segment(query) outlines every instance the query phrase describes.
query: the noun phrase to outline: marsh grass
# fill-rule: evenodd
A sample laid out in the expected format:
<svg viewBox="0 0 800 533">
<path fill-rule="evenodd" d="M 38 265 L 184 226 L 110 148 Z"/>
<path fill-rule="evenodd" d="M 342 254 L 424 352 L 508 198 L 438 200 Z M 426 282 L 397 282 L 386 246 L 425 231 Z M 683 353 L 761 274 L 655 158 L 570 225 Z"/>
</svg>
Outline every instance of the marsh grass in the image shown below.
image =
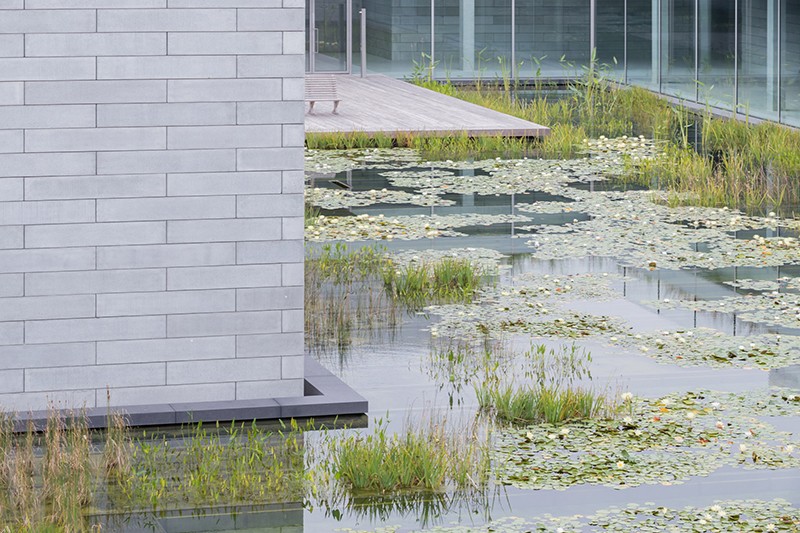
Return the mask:
<svg viewBox="0 0 800 533">
<path fill-rule="evenodd" d="M 127 475 L 117 475 L 114 480 L 119 493 L 118 498 L 124 507 L 136 509 L 158 508 L 162 509 L 217 505 L 251 504 L 302 501 L 306 488 L 306 479 L 303 431 L 293 420 L 290 425 L 274 432 L 264 430 L 255 424 L 233 423 L 227 426 L 216 425 L 209 430 L 200 423 L 186 437 L 161 441 L 149 438 L 132 443 L 131 468 Z"/>
<path fill-rule="evenodd" d="M 339 484 L 351 494 L 357 495 L 398 493 L 404 491 L 435 491 L 476 489 L 487 486 L 490 466 L 488 434 L 474 423 L 450 426 L 445 419 L 432 416 L 415 423 L 406 422 L 405 428 L 399 433 L 389 433 L 386 423 L 379 419 L 371 433 L 329 437 L 326 441 L 329 466 Z"/>
<path fill-rule="evenodd" d="M 491 277 L 469 261 L 456 258 L 447 258 L 426 263 L 415 262 L 405 266 L 398 266 L 392 262 L 383 246 L 350 247 L 341 242 L 308 250 L 305 263 L 305 329 L 307 346 L 316 351 L 323 351 L 335 347 L 344 351 L 350 347 L 356 335 L 377 335 L 387 331 L 392 334 L 405 313 L 416 311 L 433 303 L 470 302 L 480 287 L 491 281 Z"/>
<path fill-rule="evenodd" d="M 572 345 L 558 348 L 548 348 L 544 345 L 535 345 L 525 354 L 524 381 L 519 384 L 514 378 L 506 379 L 500 376 L 484 380 L 475 384 L 476 396 L 481 409 L 492 414 L 498 419 L 513 423 L 546 423 L 557 424 L 569 420 L 594 418 L 611 416 L 617 409 L 615 401 L 607 394 L 591 386 L 581 385 L 582 381 L 592 381 L 589 366 L 592 357 L 589 353 Z"/>
<path fill-rule="evenodd" d="M 423 133 L 400 133 L 390 134 L 382 133 L 366 134 L 362 132 L 334 132 L 332 133 L 307 133 L 306 138 L 306 148 L 319 150 L 334 149 L 399 148 L 412 148 L 420 151 L 423 157 L 434 160 L 482 157 L 522 157 L 537 153 L 535 139 L 510 137 L 497 135 L 474 137 L 464 132 L 455 132 L 445 135 L 435 135 Z"/>
<path fill-rule="evenodd" d="M 467 259 L 446 257 L 429 263 L 423 262 L 413 262 L 406 265 L 397 267 L 390 263 L 383 269 L 383 281 L 386 292 L 394 299 L 411 309 L 418 309 L 433 303 L 466 303 L 472 301 L 478 289 L 486 284 L 490 278 L 486 273 Z"/>
<path fill-rule="evenodd" d="M 308 250 L 304 267 L 305 285 L 304 289 L 306 345 L 314 351 L 323 351 L 334 347 L 346 351 L 353 342 L 353 336 L 359 334 L 374 334 L 388 327 L 390 332 L 399 324 L 402 312 L 394 300 L 386 294 L 380 278 L 387 265 L 385 248 L 378 246 L 351 248 L 341 243 L 323 245 L 321 249 Z"/>
</svg>

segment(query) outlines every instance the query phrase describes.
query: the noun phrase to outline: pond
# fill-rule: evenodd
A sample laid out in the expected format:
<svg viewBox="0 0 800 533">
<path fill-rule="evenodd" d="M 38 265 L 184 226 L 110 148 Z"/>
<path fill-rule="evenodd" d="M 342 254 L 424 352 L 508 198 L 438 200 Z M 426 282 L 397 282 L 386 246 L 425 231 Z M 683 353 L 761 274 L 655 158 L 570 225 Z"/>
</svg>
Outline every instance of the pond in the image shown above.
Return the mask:
<svg viewBox="0 0 800 533">
<path fill-rule="evenodd" d="M 306 228 L 312 251 L 334 240 L 347 242 L 352 249 L 377 243 L 400 264 L 410 257 L 422 261 L 451 256 L 493 263 L 495 284 L 482 290 L 474 302 L 434 305 L 405 314 L 390 326 L 373 324 L 349 333 L 347 342 L 310 346 L 318 359 L 371 401 L 369 418 L 387 420 L 390 430 L 400 431 L 409 419 L 421 419 L 438 410 L 453 418 L 473 418 L 478 410 L 474 384 L 480 381 L 479 360 L 466 357 L 442 364 L 435 347 L 447 342 L 502 342 L 513 353 L 505 371 L 521 374 L 524 363 L 518 355 L 533 343 L 554 347 L 572 343 L 591 352 L 591 381 L 636 404 L 628 417 L 607 424 L 570 422 L 563 426 L 495 426 L 492 443 L 494 488 L 475 499 L 427 495 L 421 503 L 385 504 L 366 499 L 326 512 L 306 510 L 302 521 L 306 530 L 321 531 L 468 531 L 687 530 L 797 530 L 800 478 L 796 456 L 800 389 L 800 285 L 799 222 L 778 212 L 755 217 L 727 209 L 670 207 L 659 193 L 628 186 L 618 178 L 626 157 L 653 157 L 658 147 L 643 139 L 619 139 L 587 146 L 587 157 L 570 161 L 516 160 L 424 161 L 412 150 L 319 152 L 307 153 L 307 201 L 320 210 Z"/>
<path fill-rule="evenodd" d="M 412 149 L 306 152 L 306 351 L 369 400 L 370 413 L 353 419 L 317 421 L 327 426 L 316 432 L 274 424 L 147 431 L 126 437 L 124 422 L 113 418 L 112 431 L 93 442 L 86 428 L 49 427 L 41 449 L 29 434 L 12 446 L 7 422 L 0 425 L 3 454 L 1 516 L 18 519 L 27 507 L 51 511 L 78 508 L 102 531 L 146 532 L 265 531 L 438 531 L 799 531 L 800 525 L 800 221 L 778 208 L 758 216 L 723 208 L 669 207 L 665 193 L 630 185 L 621 178 L 626 161 L 656 157 L 660 147 L 642 137 L 586 141 L 583 157 L 572 160 L 508 159 L 426 161 Z M 93 475 L 102 481 L 88 492 Z"/>
</svg>

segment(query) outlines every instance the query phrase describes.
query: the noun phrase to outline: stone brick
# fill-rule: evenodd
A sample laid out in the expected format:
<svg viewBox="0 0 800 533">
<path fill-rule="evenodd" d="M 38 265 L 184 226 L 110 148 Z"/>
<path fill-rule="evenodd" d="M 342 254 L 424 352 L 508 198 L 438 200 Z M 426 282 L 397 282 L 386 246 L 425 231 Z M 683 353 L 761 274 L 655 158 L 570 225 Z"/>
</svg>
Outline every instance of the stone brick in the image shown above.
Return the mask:
<svg viewBox="0 0 800 533">
<path fill-rule="evenodd" d="M 166 183 L 167 179 L 165 174 L 143 174 L 139 175 L 112 175 L 67 177 L 49 178 L 51 177 L 27 178 L 24 183 L 26 200 L 80 199 L 90 199 L 164 196 L 166 192 Z"/>
<path fill-rule="evenodd" d="M 281 231 L 279 220 L 275 219 L 234 219 L 230 220 L 210 220 L 172 221 L 168 222 L 168 230 L 167 235 L 169 243 L 215 242 L 238 241 L 264 241 L 280 239 Z"/>
<path fill-rule="evenodd" d="M 87 58 L 4 58 L 0 59 L 0 81 L 25 81 L 48 80 L 84 80 L 95 79 L 96 74 L 95 65 L 95 59 L 86 57 Z M 0 19 L 1 24 L 4 19 Z"/>
<path fill-rule="evenodd" d="M 303 287 L 280 287 L 278 288 L 266 288 L 238 289 L 236 292 L 236 311 L 242 311 L 276 310 L 295 309 L 303 309 Z"/>
<path fill-rule="evenodd" d="M 165 363 L 145 363 L 138 364 L 102 365 L 83 367 L 61 367 L 28 369 L 25 374 L 25 390 L 34 392 L 39 391 L 80 389 L 94 388 L 142 386 L 162 385 L 165 381 Z"/>
<path fill-rule="evenodd" d="M 304 344 L 303 333 L 274 333 L 276 334 L 254 335 L 241 335 L 236 337 L 236 351 L 237 357 L 262 357 L 289 356 L 299 354 L 303 352 Z"/>
<path fill-rule="evenodd" d="M 94 270 L 74 272 L 32 273 L 25 274 L 25 294 L 30 295 L 89 294 L 132 292 L 162 291 L 166 289 L 166 269 L 136 269 L 134 270 Z"/>
<path fill-rule="evenodd" d="M 244 9 L 240 10 L 238 27 L 238 31 L 303 31 L 305 22 L 305 11 L 302 9 L 284 9 L 280 10 L 268 9 Z"/>
<path fill-rule="evenodd" d="M 277 194 L 275 195 L 242 195 L 237 197 L 237 216 L 241 218 L 262 217 L 271 217 L 302 216 L 304 207 L 304 198 L 302 194 Z"/>
<path fill-rule="evenodd" d="M 280 331 L 280 324 L 278 319 L 281 311 L 263 311 L 257 312 L 212 313 L 188 315 L 175 315 L 167 317 L 167 325 L 168 337 L 186 337 L 232 335 L 241 335 L 267 333 L 276 333 Z"/>
<path fill-rule="evenodd" d="M 281 192 L 281 173 L 273 172 L 198 173 L 170 174 L 167 179 L 167 194 L 171 196 L 186 196 L 238 194 L 265 194 Z"/>
<path fill-rule="evenodd" d="M 28 104 L 98 104 L 121 103 L 154 103 L 167 101 L 167 82 L 163 80 L 94 80 L 90 81 L 59 81 L 27 82 L 25 88 L 25 99 Z"/>
<path fill-rule="evenodd" d="M 0 273 L 63 271 L 95 269 L 95 250 L 91 248 L 58 248 L 54 249 L 33 250 L 29 249 L 23 250 L 0 250 Z"/>
<path fill-rule="evenodd" d="M 28 296 L 16 298 L 0 298 L 0 321 L 29 320 L 37 320 L 63 318 L 86 318 L 95 316 L 95 297 L 91 295 L 80 295 L 76 296 Z"/>
<path fill-rule="evenodd" d="M 171 268 L 168 272 L 168 290 L 205 289 L 279 286 L 281 273 L 279 265 L 253 265 L 249 266 L 228 266 Z"/>
<path fill-rule="evenodd" d="M 150 246 L 116 246 L 97 249 L 97 264 L 99 269 L 137 268 L 166 267 L 225 265 L 236 264 L 236 245 L 232 243 L 201 243 L 199 244 L 177 244 Z M 2 267 L 3 253 L 0 251 L 0 271 Z"/>
<path fill-rule="evenodd" d="M 93 33 L 61 34 L 33 34 L 25 36 L 25 52 L 27 57 L 47 56 L 51 57 L 62 56 L 66 57 L 129 56 L 165 55 L 167 50 L 165 34 L 153 33 Z"/>
<path fill-rule="evenodd" d="M 209 196 L 205 197 L 136 198 L 128 199 L 105 199 L 97 201 L 97 218 L 99 222 L 108 221 L 132 221 L 163 220 L 233 218 L 236 214 L 236 202 L 233 196 Z"/>
<path fill-rule="evenodd" d="M 197 125 L 231 125 L 236 124 L 236 103 L 172 103 L 170 104 L 139 104 L 97 105 L 97 127 L 134 126 L 174 126 Z"/>
<path fill-rule="evenodd" d="M 25 137 L 25 152 L 77 152 L 128 150 L 151 150 L 166 149 L 166 128 L 82 128 L 80 129 L 51 129 L 27 131 Z"/>
<path fill-rule="evenodd" d="M 205 32 L 201 33 L 189 32 L 169 33 L 169 54 L 174 55 L 226 55 L 282 54 L 282 36 L 280 32 Z"/>
<path fill-rule="evenodd" d="M 180 362 L 167 362 L 167 384 L 178 384 L 235 382 L 239 384 L 245 381 L 272 380 L 281 379 L 281 358 L 259 358 L 208 360 Z"/>
<path fill-rule="evenodd" d="M 13 10 L 4 11 L 0 21 L 0 33 L 10 33 L 14 34 L 33 33 L 97 32 L 95 10 L 63 10 L 59 9 L 51 10 L 30 9 L 30 5 L 26 10 Z"/>
<path fill-rule="evenodd" d="M 152 56 L 130 57 L 97 57 L 97 79 L 155 79 L 206 78 L 231 78 L 236 77 L 236 56 L 201 56 Z"/>
<path fill-rule="evenodd" d="M 228 80 L 168 80 L 168 96 L 170 102 L 236 102 L 281 100 L 283 94 L 281 80 L 273 79 L 232 79 Z"/>
<path fill-rule="evenodd" d="M 153 151 L 115 152 L 103 152 L 97 154 L 97 174 L 117 174 L 130 173 L 137 174 L 183 172 L 230 171 L 236 169 L 236 151 L 232 149 L 224 150 L 175 150 Z"/>
<path fill-rule="evenodd" d="M 291 263 L 303 262 L 304 256 L 304 250 L 302 241 L 280 241 L 276 242 L 246 242 L 240 243 L 237 247 L 237 264 Z"/>
<path fill-rule="evenodd" d="M 166 236 L 166 230 L 164 222 L 129 222 L 125 223 L 100 223 L 27 226 L 25 230 L 26 248 L 50 248 L 68 246 L 99 246 L 145 244 L 164 243 Z"/>
<path fill-rule="evenodd" d="M 188 313 L 226 312 L 236 310 L 236 295 L 234 290 L 208 290 L 202 291 L 141 292 L 117 294 L 97 294 L 97 317 L 153 315 L 170 315 Z"/>
<path fill-rule="evenodd" d="M 280 147 L 282 142 L 282 134 L 280 126 L 274 125 L 242 125 L 238 126 L 205 126 L 183 127 L 170 127 L 168 133 L 168 149 L 174 149 L 242 148 L 265 147 Z"/>
<path fill-rule="evenodd" d="M 61 343 L 110 340 L 141 339 L 166 337 L 166 324 L 163 316 L 147 316 L 145 317 L 125 317 L 30 321 L 25 324 L 25 341 L 29 344 Z"/>
<path fill-rule="evenodd" d="M 236 11 L 232 9 L 105 9 L 98 11 L 97 19 L 97 32 L 151 32 L 236 31 Z"/>
<path fill-rule="evenodd" d="M 232 336 L 225 337 L 207 337 L 139 340 L 127 341 L 105 341 L 97 343 L 97 364 L 114 364 L 121 363 L 171 361 L 232 358 L 236 356 L 236 337 Z M 0 347 L 0 363 L 2 360 L 2 351 Z"/>
</svg>

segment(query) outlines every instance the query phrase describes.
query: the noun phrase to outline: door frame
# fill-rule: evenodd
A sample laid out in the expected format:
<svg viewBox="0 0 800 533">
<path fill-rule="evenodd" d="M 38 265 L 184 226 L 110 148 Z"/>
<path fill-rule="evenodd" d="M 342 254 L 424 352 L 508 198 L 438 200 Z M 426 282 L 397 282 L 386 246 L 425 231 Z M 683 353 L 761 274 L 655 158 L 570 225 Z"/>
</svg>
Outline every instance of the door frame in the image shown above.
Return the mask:
<svg viewBox="0 0 800 533">
<path fill-rule="evenodd" d="M 317 73 L 316 66 L 317 43 L 316 34 L 316 0 L 306 0 L 306 5 L 308 25 L 305 30 L 307 35 L 308 54 L 307 63 L 308 69 L 306 72 L 311 74 Z M 331 74 L 351 74 L 353 65 L 353 23 L 352 0 L 345 0 L 346 46 L 345 50 L 346 62 L 346 69 L 339 71 L 322 71 L 320 72 Z"/>
</svg>

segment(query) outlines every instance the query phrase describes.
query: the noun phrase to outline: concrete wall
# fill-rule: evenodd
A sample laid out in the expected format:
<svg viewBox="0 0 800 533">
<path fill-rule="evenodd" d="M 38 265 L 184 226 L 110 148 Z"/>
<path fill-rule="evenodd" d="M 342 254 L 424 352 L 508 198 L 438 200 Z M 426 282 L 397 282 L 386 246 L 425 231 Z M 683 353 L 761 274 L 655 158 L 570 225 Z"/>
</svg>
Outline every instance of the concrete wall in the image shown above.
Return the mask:
<svg viewBox="0 0 800 533">
<path fill-rule="evenodd" d="M 43 408 L 52 400 L 63 406 L 105 406 L 107 387 L 114 406 L 303 395 L 303 131 L 304 0 L 0 0 L 0 408 L 23 410 Z"/>
</svg>

